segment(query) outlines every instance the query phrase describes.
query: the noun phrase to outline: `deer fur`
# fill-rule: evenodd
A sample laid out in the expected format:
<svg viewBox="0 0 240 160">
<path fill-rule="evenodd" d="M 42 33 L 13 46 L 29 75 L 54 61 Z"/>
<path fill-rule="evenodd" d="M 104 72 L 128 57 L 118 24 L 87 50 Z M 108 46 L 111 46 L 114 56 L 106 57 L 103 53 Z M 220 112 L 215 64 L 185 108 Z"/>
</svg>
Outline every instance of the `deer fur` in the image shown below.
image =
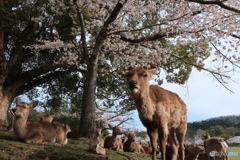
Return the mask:
<svg viewBox="0 0 240 160">
<path fill-rule="evenodd" d="M 100 137 L 102 129 L 101 128 L 97 128 L 95 133 L 92 138 L 91 140 L 90 138 L 89 149 L 90 151 L 97 154 L 106 155 L 106 150 L 103 148 L 101 147 L 104 147 L 104 139 L 103 139 Z"/>
<path fill-rule="evenodd" d="M 46 113 L 45 114 L 41 119 L 41 121 L 50 122 L 50 124 L 55 116 L 55 114 L 52 114 L 48 112 Z"/>
<path fill-rule="evenodd" d="M 96 135 L 95 135 L 98 142 L 99 142 L 99 146 L 104 147 L 104 140 L 105 139 L 101 138 L 101 133 L 102 129 L 101 128 L 97 128 L 96 131 Z"/>
<path fill-rule="evenodd" d="M 135 102 L 139 115 L 140 120 L 147 129 L 147 132 L 150 138 L 153 153 L 151 159 L 156 160 L 156 149 L 157 139 L 159 139 L 159 143 L 161 155 L 162 159 L 165 160 L 166 145 L 167 140 L 172 150 L 172 160 L 177 159 L 178 149 L 180 150 L 180 159 L 183 160 L 185 159 L 184 146 L 184 141 L 186 133 L 187 127 L 187 111 L 185 103 L 181 99 L 178 95 L 174 93 L 164 89 L 156 85 L 150 85 L 149 82 L 154 74 L 156 73 L 156 69 L 149 70 L 145 67 L 130 67 L 126 74 L 127 80 L 127 86 L 130 94 L 133 98 Z M 176 134 L 177 139 L 179 146 L 178 146 L 174 136 Z"/>
<path fill-rule="evenodd" d="M 4 125 L 0 125 L 0 129 L 8 131 L 13 131 L 13 124 L 12 121 L 9 125 L 9 126 Z"/>
<path fill-rule="evenodd" d="M 102 148 L 100 145 L 100 143 L 96 143 L 98 144 L 90 144 L 89 147 L 89 151 L 93 152 L 94 153 L 102 155 L 106 155 L 106 149 Z"/>
<path fill-rule="evenodd" d="M 123 145 L 120 139 L 117 138 L 117 135 L 122 135 L 123 133 L 119 127 L 117 126 L 114 127 L 110 124 L 108 124 L 109 128 L 113 130 L 112 135 L 105 138 L 104 145 L 105 148 L 111 149 L 119 151 L 123 151 Z"/>
<path fill-rule="evenodd" d="M 131 133 L 127 134 L 128 139 L 127 140 L 123 145 L 124 152 L 125 151 L 127 151 L 137 153 L 145 153 L 145 151 L 143 147 L 141 146 L 143 145 L 141 145 L 135 141 L 136 137 L 134 133 Z"/>
<path fill-rule="evenodd" d="M 8 130 L 6 131 L 10 130 L 10 127 L 12 126 L 0 125 L 0 129 L 3 130 Z"/>
<path fill-rule="evenodd" d="M 59 126 L 48 122 L 36 121 L 31 121 L 33 122 L 27 124 L 27 120 L 29 115 L 30 110 L 36 106 L 37 106 L 38 102 L 36 101 L 35 101 L 31 103 L 27 103 L 23 102 L 18 99 L 16 101 L 16 107 L 12 110 L 15 116 L 15 120 L 13 126 L 14 133 L 17 138 L 19 140 L 29 144 L 43 144 L 56 145 L 60 145 L 60 144 L 56 142 L 57 136 L 57 131 L 59 128 Z"/>
<path fill-rule="evenodd" d="M 56 122 L 51 123 L 54 125 L 56 129 L 56 143 L 60 144 L 62 146 L 66 144 L 67 144 L 68 141 L 67 136 L 68 133 L 71 132 L 71 128 L 67 125 L 63 124 L 60 123 L 55 121 Z"/>
<path fill-rule="evenodd" d="M 140 144 L 143 148 L 146 154 L 151 154 L 152 153 L 152 149 L 144 144 L 143 142 L 140 142 Z"/>
<path fill-rule="evenodd" d="M 199 154 L 204 152 L 204 149 L 201 147 L 194 144 L 190 145 L 185 147 L 185 154 L 186 160 L 196 160 L 198 158 Z"/>
<path fill-rule="evenodd" d="M 205 151 L 209 157 L 210 158 L 209 154 L 211 153 L 209 152 L 216 151 L 220 153 L 221 152 L 226 154 L 226 159 L 228 159 L 227 156 L 227 152 L 226 150 L 228 146 L 226 142 L 223 139 L 219 137 L 210 137 L 210 135 L 208 134 L 203 134 L 204 139 L 205 137 L 204 144 Z"/>
</svg>

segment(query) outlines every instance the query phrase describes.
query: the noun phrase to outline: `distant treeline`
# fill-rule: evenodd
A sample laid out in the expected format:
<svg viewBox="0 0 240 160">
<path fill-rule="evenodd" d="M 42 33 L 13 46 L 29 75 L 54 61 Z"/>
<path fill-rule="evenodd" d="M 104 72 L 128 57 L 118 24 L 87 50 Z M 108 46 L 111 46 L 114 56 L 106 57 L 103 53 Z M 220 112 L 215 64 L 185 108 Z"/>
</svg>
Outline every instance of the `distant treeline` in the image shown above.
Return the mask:
<svg viewBox="0 0 240 160">
<path fill-rule="evenodd" d="M 209 119 L 201 121 L 196 122 L 188 123 L 188 129 L 195 130 L 199 129 L 206 130 L 210 128 L 211 127 L 213 127 L 219 125 L 225 128 L 229 127 L 233 127 L 240 128 L 240 115 L 236 116 L 235 115 L 233 116 L 223 116 Z"/>
<path fill-rule="evenodd" d="M 225 139 L 227 139 L 234 136 L 240 136 L 240 115 L 236 116 L 234 115 L 232 116 L 223 116 L 209 119 L 201 121 L 188 123 L 187 138 L 189 138 L 200 137 L 202 133 L 206 132 L 210 134 L 212 136 L 219 136 Z"/>
</svg>

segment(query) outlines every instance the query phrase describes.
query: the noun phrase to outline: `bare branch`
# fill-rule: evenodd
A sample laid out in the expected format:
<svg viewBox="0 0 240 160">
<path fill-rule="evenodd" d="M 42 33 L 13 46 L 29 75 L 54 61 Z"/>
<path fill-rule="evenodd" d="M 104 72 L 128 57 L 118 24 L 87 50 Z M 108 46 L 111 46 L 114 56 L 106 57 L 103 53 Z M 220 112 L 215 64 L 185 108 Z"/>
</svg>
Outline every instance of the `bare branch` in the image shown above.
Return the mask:
<svg viewBox="0 0 240 160">
<path fill-rule="evenodd" d="M 218 49 L 211 41 L 210 43 L 218 52 L 219 53 L 232 64 L 232 65 L 238 67 L 236 68 L 240 68 L 240 66 L 235 63 L 232 61 Z"/>
<path fill-rule="evenodd" d="M 220 77 L 219 79 L 215 74 L 212 73 L 212 74 L 217 81 L 226 89 L 230 91 L 231 93 L 235 93 L 233 91 L 226 86 L 223 82 L 222 77 L 220 81 Z"/>
</svg>

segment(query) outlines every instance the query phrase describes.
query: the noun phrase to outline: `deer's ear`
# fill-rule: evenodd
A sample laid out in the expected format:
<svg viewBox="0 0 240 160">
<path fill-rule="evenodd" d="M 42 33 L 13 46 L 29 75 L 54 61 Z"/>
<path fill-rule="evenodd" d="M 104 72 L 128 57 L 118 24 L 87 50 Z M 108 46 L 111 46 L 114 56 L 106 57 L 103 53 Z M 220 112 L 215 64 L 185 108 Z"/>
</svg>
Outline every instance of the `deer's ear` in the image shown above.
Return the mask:
<svg viewBox="0 0 240 160">
<path fill-rule="evenodd" d="M 36 107 L 38 105 L 39 101 L 34 101 L 30 104 L 32 108 Z"/>
<path fill-rule="evenodd" d="M 158 69 L 156 68 L 152 69 L 148 70 L 148 71 L 151 75 L 151 76 L 155 75 Z"/>
<path fill-rule="evenodd" d="M 108 124 L 109 128 L 112 129 L 114 127 L 110 124 Z"/>
<path fill-rule="evenodd" d="M 148 70 L 148 67 L 147 66 L 143 66 L 144 69 L 147 70 Z"/>
<path fill-rule="evenodd" d="M 19 98 L 16 98 L 16 105 L 17 105 L 22 102 Z"/>
<path fill-rule="evenodd" d="M 131 66 L 127 69 L 130 70 L 131 70 L 135 68 L 136 67 Z"/>
</svg>

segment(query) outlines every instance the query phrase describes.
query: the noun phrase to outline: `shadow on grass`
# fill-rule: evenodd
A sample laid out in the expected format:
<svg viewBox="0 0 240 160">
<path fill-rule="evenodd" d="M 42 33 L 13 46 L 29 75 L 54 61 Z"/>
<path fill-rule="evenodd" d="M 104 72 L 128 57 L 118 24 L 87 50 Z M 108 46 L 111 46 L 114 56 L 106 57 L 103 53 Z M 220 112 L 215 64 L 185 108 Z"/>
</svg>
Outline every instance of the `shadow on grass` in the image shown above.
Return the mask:
<svg viewBox="0 0 240 160">
<path fill-rule="evenodd" d="M 89 153 L 87 154 L 79 152 L 74 152 L 67 149 L 63 147 L 64 148 L 55 147 L 51 149 L 48 147 L 43 151 L 35 151 L 34 153 L 27 157 L 27 160 L 29 160 L 36 159 L 34 160 L 41 159 L 41 160 L 44 159 L 46 157 L 48 157 L 49 160 L 103 160 L 107 158 L 99 155 Z"/>
<path fill-rule="evenodd" d="M 1 133 L 0 138 L 3 139 L 11 141 L 16 141 L 16 139 L 13 132 L 1 130 L 0 129 Z"/>
</svg>

